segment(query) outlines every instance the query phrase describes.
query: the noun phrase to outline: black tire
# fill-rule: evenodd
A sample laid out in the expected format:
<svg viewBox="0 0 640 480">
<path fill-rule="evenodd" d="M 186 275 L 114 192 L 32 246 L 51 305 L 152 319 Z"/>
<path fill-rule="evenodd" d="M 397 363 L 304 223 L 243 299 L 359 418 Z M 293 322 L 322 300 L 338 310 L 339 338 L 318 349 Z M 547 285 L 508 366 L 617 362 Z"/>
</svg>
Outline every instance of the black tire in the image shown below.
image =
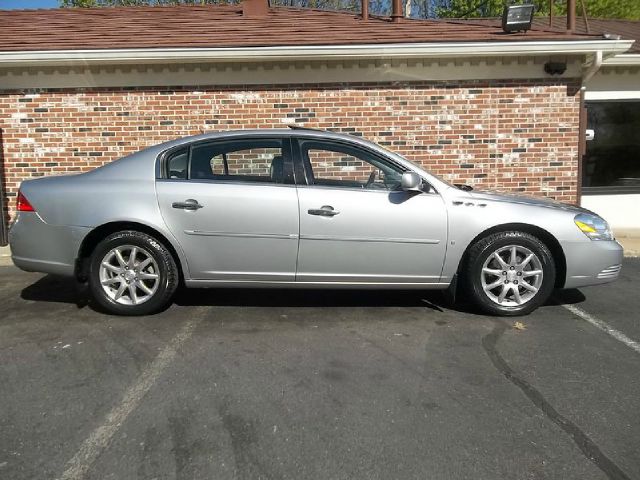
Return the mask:
<svg viewBox="0 0 640 480">
<path fill-rule="evenodd" d="M 100 242 L 94 250 L 90 258 L 89 281 L 89 287 L 93 298 L 100 307 L 113 314 L 131 316 L 148 315 L 162 310 L 168 306 L 179 283 L 179 274 L 174 258 L 170 252 L 163 244 L 153 237 L 141 232 L 129 230 L 113 233 Z M 122 246 L 134 246 L 149 254 L 157 266 L 157 284 L 152 295 L 142 303 L 136 304 L 122 304 L 110 297 L 102 286 L 100 275 L 100 267 L 105 256 L 114 249 Z"/>
<path fill-rule="evenodd" d="M 528 233 L 516 231 L 508 231 L 495 233 L 479 240 L 472 246 L 468 252 L 467 258 L 462 270 L 463 292 L 472 302 L 484 312 L 492 315 L 507 316 L 527 315 L 547 301 L 554 289 L 556 276 L 556 266 L 552 255 L 547 246 L 538 238 Z M 493 292 L 486 293 L 482 283 L 483 268 L 486 262 L 496 251 L 509 246 L 522 247 L 535 254 L 543 272 L 540 285 L 535 293 L 530 293 L 522 287 L 522 277 L 516 277 L 515 280 L 497 276 L 489 277 L 497 282 L 503 278 L 505 283 L 512 289 L 519 288 L 523 293 L 534 295 L 521 305 L 503 305 L 489 297 Z M 507 299 L 507 303 L 515 303 L 513 289 L 509 293 L 511 300 Z M 495 291 L 501 291 L 503 285 L 499 285 Z M 517 284 L 519 279 L 521 287 L 516 287 L 513 283 Z M 504 271 L 499 273 L 504 276 Z"/>
</svg>

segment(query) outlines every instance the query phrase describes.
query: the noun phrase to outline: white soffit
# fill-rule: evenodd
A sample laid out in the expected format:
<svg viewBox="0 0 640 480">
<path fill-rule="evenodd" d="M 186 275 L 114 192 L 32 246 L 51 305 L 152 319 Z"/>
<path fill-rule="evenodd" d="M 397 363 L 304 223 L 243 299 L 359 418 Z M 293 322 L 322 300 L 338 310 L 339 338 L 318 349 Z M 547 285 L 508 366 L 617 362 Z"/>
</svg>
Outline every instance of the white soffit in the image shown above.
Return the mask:
<svg viewBox="0 0 640 480">
<path fill-rule="evenodd" d="M 525 80 L 545 78 L 553 78 L 562 81 L 579 78 L 582 73 L 582 59 L 575 56 L 568 58 L 566 70 L 562 76 L 550 76 L 544 72 L 544 63 L 552 57 L 497 57 L 418 60 L 412 59 L 341 61 L 233 63 L 126 65 L 46 66 L 35 66 L 0 68 L 0 89 L 92 87 L 193 85 L 314 84 L 332 84 L 356 82 L 405 82 L 521 79 Z"/>
<path fill-rule="evenodd" d="M 603 61 L 603 66 L 640 66 L 640 54 L 621 54 L 607 59 Z"/>
</svg>

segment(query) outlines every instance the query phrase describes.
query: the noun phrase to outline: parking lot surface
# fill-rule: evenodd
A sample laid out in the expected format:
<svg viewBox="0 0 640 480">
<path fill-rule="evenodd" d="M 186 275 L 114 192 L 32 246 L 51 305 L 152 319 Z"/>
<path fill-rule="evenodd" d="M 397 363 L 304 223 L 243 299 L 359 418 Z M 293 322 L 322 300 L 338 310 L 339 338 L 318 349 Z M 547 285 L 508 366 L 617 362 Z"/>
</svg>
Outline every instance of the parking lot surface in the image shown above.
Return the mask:
<svg viewBox="0 0 640 480">
<path fill-rule="evenodd" d="M 640 260 L 626 258 L 621 279 L 611 285 L 558 292 L 550 303 L 527 317 L 499 320 L 447 305 L 440 293 L 404 292 L 205 290 L 182 292 L 173 306 L 161 314 L 140 318 L 111 317 L 92 310 L 72 281 L 0 266 L 0 478 L 5 479 L 441 479 L 640 479 L 640 354 L 632 342 L 640 340 Z M 587 317 L 602 323 L 598 329 Z"/>
</svg>

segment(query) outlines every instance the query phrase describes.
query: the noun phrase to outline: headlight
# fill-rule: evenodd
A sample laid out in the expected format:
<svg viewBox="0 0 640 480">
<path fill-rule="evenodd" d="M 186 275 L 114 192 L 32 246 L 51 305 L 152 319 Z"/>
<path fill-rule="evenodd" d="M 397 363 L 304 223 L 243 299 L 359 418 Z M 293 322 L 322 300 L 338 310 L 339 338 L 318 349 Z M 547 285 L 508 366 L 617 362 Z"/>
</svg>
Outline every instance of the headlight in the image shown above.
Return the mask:
<svg viewBox="0 0 640 480">
<path fill-rule="evenodd" d="M 588 237 L 592 240 L 613 240 L 613 235 L 607 222 L 603 219 L 595 215 L 582 213 L 575 216 L 574 221 L 578 228 Z"/>
</svg>

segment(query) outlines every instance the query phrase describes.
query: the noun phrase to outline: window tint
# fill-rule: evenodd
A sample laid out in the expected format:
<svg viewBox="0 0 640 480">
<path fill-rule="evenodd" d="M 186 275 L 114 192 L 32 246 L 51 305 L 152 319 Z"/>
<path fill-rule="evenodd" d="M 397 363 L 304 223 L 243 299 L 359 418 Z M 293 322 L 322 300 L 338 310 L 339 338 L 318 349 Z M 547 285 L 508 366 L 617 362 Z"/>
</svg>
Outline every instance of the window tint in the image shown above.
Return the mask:
<svg viewBox="0 0 640 480">
<path fill-rule="evenodd" d="M 285 164 L 281 140 L 257 139 L 240 141 L 218 142 L 212 144 L 194 145 L 191 152 L 191 179 L 204 179 L 228 181 L 246 181 L 268 183 L 292 183 L 292 176 Z"/>
<path fill-rule="evenodd" d="M 167 173 L 167 178 L 174 179 L 187 179 L 188 153 L 188 148 L 183 148 L 172 153 L 168 158 L 166 163 Z"/>
<path fill-rule="evenodd" d="M 346 146 L 313 142 L 302 142 L 302 148 L 303 154 L 312 172 L 312 181 L 313 185 L 354 188 L 385 190 L 397 190 L 400 185 L 402 170 L 395 166 L 382 160 L 375 156 L 359 149 Z"/>
</svg>

